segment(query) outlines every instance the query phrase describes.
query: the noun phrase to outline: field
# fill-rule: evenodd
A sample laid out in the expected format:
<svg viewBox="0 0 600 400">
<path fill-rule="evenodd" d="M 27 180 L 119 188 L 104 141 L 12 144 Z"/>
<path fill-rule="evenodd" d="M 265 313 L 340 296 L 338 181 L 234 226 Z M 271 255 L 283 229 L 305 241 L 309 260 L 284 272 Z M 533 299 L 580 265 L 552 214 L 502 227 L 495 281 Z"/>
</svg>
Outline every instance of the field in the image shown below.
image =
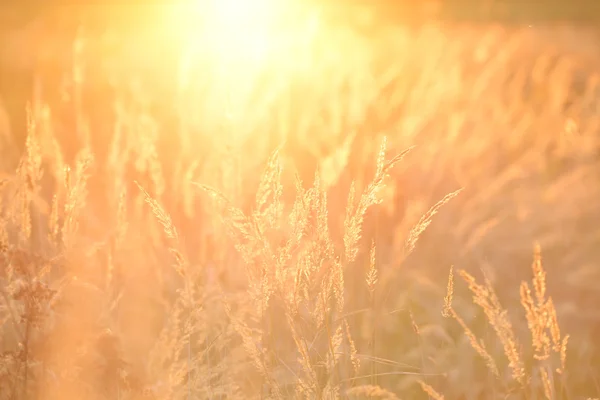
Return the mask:
<svg viewBox="0 0 600 400">
<path fill-rule="evenodd" d="M 82 29 L 73 38 L 43 30 L 12 43 L 18 50 L 33 45 L 33 56 L 21 50 L 12 70 L 30 69 L 36 73 L 30 88 L 5 77 L 4 110 L 0 123 L 0 399 L 362 399 L 592 399 L 600 396 L 600 117 L 600 54 L 595 31 L 573 26 L 427 23 L 419 26 L 382 25 L 366 20 L 353 25 L 299 12 L 277 26 L 225 36 L 218 30 L 193 31 L 195 23 L 162 14 L 164 25 L 119 26 L 118 35 Z"/>
</svg>

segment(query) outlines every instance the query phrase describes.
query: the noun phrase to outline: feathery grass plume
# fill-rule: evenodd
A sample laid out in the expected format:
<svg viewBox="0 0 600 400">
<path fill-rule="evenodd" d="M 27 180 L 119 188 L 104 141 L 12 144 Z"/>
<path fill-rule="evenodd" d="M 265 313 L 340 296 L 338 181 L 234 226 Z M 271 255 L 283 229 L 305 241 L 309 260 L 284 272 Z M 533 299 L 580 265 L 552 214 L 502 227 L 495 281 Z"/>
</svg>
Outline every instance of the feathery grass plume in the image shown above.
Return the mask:
<svg viewBox="0 0 600 400">
<path fill-rule="evenodd" d="M 292 257 L 291 251 L 299 242 L 305 233 L 302 227 L 307 223 L 302 221 L 310 216 L 318 220 L 322 214 L 322 195 L 314 190 L 309 190 L 303 198 L 298 198 L 290 216 L 290 220 L 299 219 L 297 226 L 292 226 L 291 235 L 280 228 L 284 222 L 283 217 L 281 170 L 278 151 L 271 156 L 263 174 L 256 197 L 252 215 L 248 216 L 240 209 L 233 206 L 226 196 L 214 189 L 203 185 L 197 185 L 218 202 L 227 233 L 234 241 L 236 248 L 244 258 L 248 283 L 247 297 L 253 322 L 244 320 L 230 314 L 235 330 L 242 339 L 246 352 L 263 378 L 263 385 L 267 386 L 274 396 L 281 397 L 280 388 L 270 373 L 272 366 L 271 354 L 274 350 L 271 343 L 272 327 L 270 304 L 274 294 L 280 294 L 290 308 L 285 310 L 288 317 L 288 324 L 300 355 L 300 364 L 305 366 L 306 379 L 297 385 L 296 389 L 301 392 L 307 392 L 314 396 L 317 392 L 318 385 L 310 372 L 311 360 L 308 350 L 296 335 L 292 316 L 297 312 L 299 305 L 297 288 L 293 294 L 289 293 L 288 281 L 295 280 L 296 285 L 302 285 L 303 274 L 288 267 L 287 263 Z M 323 231 L 316 234 L 317 238 L 323 238 L 327 232 L 325 225 Z M 331 292 L 332 279 L 326 279 L 329 283 L 327 294 Z M 327 247 L 327 243 L 324 238 L 318 246 Z"/>
<path fill-rule="evenodd" d="M 281 182 L 282 166 L 279 156 L 280 149 L 277 149 L 268 160 L 266 168 L 262 176 L 257 190 L 255 202 L 254 216 L 260 225 L 263 231 L 270 228 L 276 228 L 281 221 L 283 210 L 283 206 L 281 199 L 283 192 L 283 187 Z"/>
<path fill-rule="evenodd" d="M 543 367 L 539 367 L 539 371 L 545 397 L 549 400 L 553 400 L 554 398 L 553 392 L 554 394 L 554 392 L 552 383 L 547 370 Z"/>
<path fill-rule="evenodd" d="M 347 390 L 346 395 L 351 397 L 363 397 L 379 399 L 386 400 L 398 400 L 399 398 L 392 392 L 377 385 L 359 385 L 361 386 L 356 386 Z"/>
<path fill-rule="evenodd" d="M 306 191 L 303 186 L 303 183 L 297 171 L 294 176 L 294 184 L 296 195 L 292 208 L 288 218 L 289 224 L 292 228 L 291 237 L 294 242 L 300 242 L 300 240 L 306 238 L 307 234 L 306 230 L 308 225 L 310 211 Z"/>
<path fill-rule="evenodd" d="M 340 261 L 338 256 L 332 263 L 332 269 L 331 274 L 333 275 L 333 279 L 334 283 L 332 288 L 335 297 L 336 305 L 336 309 L 339 314 L 343 314 L 345 306 L 344 292 L 345 288 L 344 277 L 344 267 Z"/>
<path fill-rule="evenodd" d="M 327 274 L 322 280 L 320 284 L 320 289 L 316 297 L 315 301 L 314 308 L 311 313 L 316 327 L 316 329 L 321 329 L 324 325 L 329 316 L 331 308 L 331 301 L 333 289 L 333 281 L 331 275 Z"/>
<path fill-rule="evenodd" d="M 164 232 L 168 238 L 176 240 L 178 239 L 178 234 L 176 229 L 173 224 L 170 216 L 156 200 L 135 180 L 135 183 L 139 189 L 143 194 L 146 202 L 150 207 L 153 213 L 163 228 Z"/>
<path fill-rule="evenodd" d="M 376 247 L 374 239 L 371 245 L 369 263 L 369 268 L 367 272 L 366 279 L 367 288 L 371 297 L 373 296 L 378 278 L 376 262 Z"/>
<path fill-rule="evenodd" d="M 537 302 L 538 307 L 542 307 L 545 302 L 546 284 L 546 272 L 542 266 L 541 251 L 541 246 L 537 242 L 534 247 L 534 260 L 532 265 L 533 275 L 533 284 Z"/>
<path fill-rule="evenodd" d="M 343 327 L 342 325 L 338 325 L 334 333 L 327 326 L 328 334 L 328 344 L 329 350 L 327 354 L 325 363 L 328 373 L 329 378 L 327 382 L 326 388 L 329 387 L 329 391 L 334 388 L 340 378 L 337 373 L 336 367 L 337 368 L 341 355 L 342 355 L 341 348 L 343 344 L 344 334 Z"/>
<path fill-rule="evenodd" d="M 438 392 L 431 386 L 427 384 L 423 381 L 421 380 L 416 381 L 418 382 L 422 390 L 428 395 L 435 400 L 444 400 L 444 396 L 442 395 Z"/>
<path fill-rule="evenodd" d="M 220 215 L 228 237 L 233 240 L 235 249 L 240 253 L 245 262 L 246 270 L 250 277 L 262 276 L 263 267 L 259 256 L 268 250 L 265 246 L 266 241 L 260 228 L 257 224 L 256 220 L 244 214 L 242 210 L 234 205 L 225 195 L 216 189 L 203 184 L 193 183 L 198 188 L 209 195 L 222 209 Z"/>
<path fill-rule="evenodd" d="M 532 296 L 530 288 L 526 282 L 522 282 L 520 288 L 520 293 L 521 303 L 525 309 L 527 322 L 532 338 L 532 344 L 535 351 L 534 357 L 539 360 L 546 360 L 550 355 L 550 340 L 546 331 L 547 322 L 544 314 L 540 312 L 539 308 L 535 303 Z"/>
<path fill-rule="evenodd" d="M 356 187 L 355 182 L 352 180 L 349 190 L 347 201 L 346 212 L 344 226 L 344 234 L 345 258 L 347 262 L 351 262 L 356 259 L 359 250 L 357 245 L 360 239 L 360 231 L 362 228 L 362 221 L 357 218 L 356 213 L 358 205 L 355 205 Z"/>
<path fill-rule="evenodd" d="M 276 393 L 276 398 L 281 398 L 279 386 L 270 373 L 270 366 L 267 362 L 267 349 L 263 346 L 266 344 L 262 341 L 263 337 L 263 333 L 251 328 L 251 327 L 240 318 L 231 315 L 231 310 L 227 310 L 228 314 L 235 330 L 238 333 L 242 340 L 243 346 L 246 352 L 256 369 L 261 375 L 269 387 L 269 389 Z"/>
<path fill-rule="evenodd" d="M 17 201 L 13 204 L 16 209 L 12 211 L 13 223 L 19 227 L 19 237 L 21 242 L 24 243 L 28 242 L 31 236 L 32 229 L 31 212 L 30 207 L 31 195 L 27 184 L 28 180 L 27 169 L 24 162 L 21 162 L 17 171 L 17 175 L 19 176 L 19 185 L 17 189 L 16 196 Z"/>
<path fill-rule="evenodd" d="M 32 112 L 30 103 L 27 106 L 27 131 L 28 133 L 26 141 L 26 168 L 27 172 L 29 189 L 34 193 L 36 193 L 38 189 L 38 184 L 42 177 L 43 172 L 41 167 L 42 163 L 42 151 L 40 141 L 38 136 L 36 116 Z"/>
<path fill-rule="evenodd" d="M 143 194 L 146 202 L 150 207 L 154 215 L 161 225 L 166 236 L 174 241 L 174 245 L 168 248 L 169 253 L 173 256 L 175 263 L 173 266 L 175 270 L 180 276 L 185 277 L 186 273 L 187 264 L 186 260 L 180 251 L 175 246 L 178 245 L 179 236 L 170 216 L 164 209 L 157 200 L 155 200 L 136 180 L 135 183 Z M 190 288 L 186 286 L 186 290 Z"/>
<path fill-rule="evenodd" d="M 18 183 L 16 194 L 18 201 L 12 204 L 17 208 L 12 211 L 13 221 L 15 225 L 19 227 L 19 239 L 23 244 L 28 242 L 31 237 L 32 231 L 31 201 L 36 196 L 39 191 L 39 184 L 43 174 L 42 167 L 42 151 L 36 124 L 36 119 L 31 109 L 31 105 L 27 104 L 27 134 L 25 146 L 25 153 L 22 157 L 17 169 Z"/>
<path fill-rule="evenodd" d="M 534 259 L 532 264 L 533 278 L 533 283 L 535 294 L 535 300 L 533 297 L 529 286 L 526 282 L 522 282 L 520 294 L 522 304 L 526 312 L 526 317 L 532 337 L 532 342 L 535 352 L 534 357 L 539 360 L 545 360 L 550 357 L 551 347 L 551 340 L 547 331 L 551 323 L 545 296 L 546 285 L 545 278 L 545 271 L 541 263 L 540 247 L 537 243 L 534 249 Z"/>
<path fill-rule="evenodd" d="M 85 206 L 87 194 L 87 187 L 88 171 L 93 162 L 93 156 L 89 148 L 83 148 L 77 155 L 75 163 L 75 170 L 74 175 L 67 166 L 65 182 L 67 193 L 64 208 L 64 219 L 61 233 L 63 245 L 67 248 L 71 248 L 76 235 L 79 229 L 79 221 L 81 216 L 81 212 Z"/>
<path fill-rule="evenodd" d="M 297 328 L 292 316 L 288 313 L 286 316 L 293 341 L 294 341 L 298 355 L 297 359 L 305 379 L 299 378 L 297 389 L 298 392 L 310 398 L 317 395 L 319 385 L 318 382 L 317 371 L 316 371 L 310 356 L 309 346 L 304 337 L 300 333 Z"/>
<path fill-rule="evenodd" d="M 481 285 L 476 282 L 475 278 L 462 269 L 459 273 L 468 285 L 470 290 L 473 294 L 473 302 L 482 308 L 489 322 L 503 346 L 504 352 L 509 361 L 509 365 L 512 370 L 512 377 L 521 384 L 525 383 L 525 369 L 519 349 L 520 348 L 506 310 L 503 309 L 495 292 L 491 284 L 487 278 L 485 280 L 485 285 Z"/>
<path fill-rule="evenodd" d="M 450 312 L 452 317 L 456 320 L 463 329 L 465 335 L 468 339 L 471 346 L 482 358 L 486 363 L 487 366 L 494 375 L 495 377 L 500 377 L 499 370 L 495 361 L 487 350 L 483 341 L 480 341 L 454 309 L 455 308 L 450 308 Z"/>
<path fill-rule="evenodd" d="M 346 318 L 344 318 L 344 326 L 346 338 L 350 349 L 350 360 L 353 366 L 354 375 L 358 374 L 360 367 L 360 360 L 358 357 L 358 352 L 354 341 L 352 337 L 350 327 L 348 323 Z"/>
<path fill-rule="evenodd" d="M 547 360 L 553 352 L 558 355 L 560 362 L 560 366 L 557 370 L 560 374 L 565 370 L 566 354 L 566 347 L 568 340 L 568 335 L 562 337 L 554 304 L 551 297 L 546 298 L 546 274 L 541 261 L 541 250 L 539 244 L 536 244 L 534 248 L 534 259 L 532 265 L 533 276 L 532 281 L 535 293 L 535 299 L 534 299 L 528 282 L 522 282 L 520 288 L 520 293 L 521 303 L 525 310 L 528 325 L 532 339 L 532 345 L 534 349 L 534 357 L 538 360 Z"/>
<path fill-rule="evenodd" d="M 444 299 L 444 306 L 442 311 L 442 315 L 447 318 L 450 317 L 451 313 L 450 311 L 452 307 L 452 303 L 454 288 L 454 280 L 453 271 L 454 267 L 452 265 L 449 272 L 447 287 L 447 294 Z"/>
<path fill-rule="evenodd" d="M 379 204 L 381 200 L 378 198 L 378 194 L 384 185 L 384 182 L 390 169 L 403 159 L 413 147 L 408 148 L 388 162 L 385 161 L 387 145 L 387 138 L 384 137 L 377 157 L 376 172 L 374 178 L 367 186 L 360 198 L 359 202 L 355 205 L 356 188 L 353 181 L 349 191 L 344 224 L 344 247 L 345 261 L 349 263 L 353 262 L 356 258 L 358 254 L 358 244 L 360 240 L 363 222 L 367 209 L 373 205 Z"/>
<path fill-rule="evenodd" d="M 183 314 L 187 306 L 187 299 L 183 290 L 176 299 L 174 304 L 170 311 L 165 325 L 161 330 L 156 341 L 153 346 L 148 355 L 148 366 L 150 371 L 162 371 L 169 366 L 175 366 L 179 353 L 184 346 L 185 339 L 183 337 L 184 332 L 181 326 L 185 323 Z M 174 376 L 169 376 L 169 380 L 173 380 Z"/>
<path fill-rule="evenodd" d="M 343 266 L 339 257 L 335 256 L 335 250 L 330 233 L 328 219 L 328 199 L 327 194 L 323 189 L 319 172 L 316 171 L 313 186 L 308 193 L 310 207 L 312 211 L 312 221 L 315 231 L 315 235 L 313 239 L 314 250 L 317 252 L 314 255 L 319 262 L 321 269 L 326 275 L 327 285 L 321 288 L 326 289 L 328 293 L 322 292 L 319 298 L 323 301 L 323 310 L 328 313 L 330 299 L 335 300 L 336 308 L 339 313 L 343 313 L 344 305 L 344 281 Z"/>
<path fill-rule="evenodd" d="M 549 315 L 549 328 L 551 339 L 552 339 L 553 349 L 555 353 L 560 353 L 561 349 L 561 337 L 560 328 L 555 307 L 552 298 L 549 296 L 546 305 L 547 312 Z"/>
<path fill-rule="evenodd" d="M 563 338 L 561 345 L 560 352 L 560 362 L 561 366 L 559 370 L 558 368 L 557 371 L 560 374 L 564 373 L 566 369 L 566 367 L 567 347 L 570 335 L 566 334 Z"/>
<path fill-rule="evenodd" d="M 288 287 L 287 282 L 294 281 L 294 291 L 286 291 L 289 300 L 288 305 L 294 309 L 298 309 L 300 297 L 297 296 L 302 285 L 306 294 L 303 298 L 305 301 L 308 297 L 306 289 L 306 277 L 308 260 L 302 256 L 302 248 L 310 236 L 308 229 L 309 223 L 310 209 L 305 200 L 305 194 L 298 176 L 296 174 L 296 187 L 297 191 L 295 201 L 287 218 L 287 226 L 284 234 L 283 245 L 279 244 L 280 248 L 276 257 L 275 270 L 280 279 L 279 283 L 280 287 Z M 294 268 L 290 268 L 290 263 L 294 264 Z"/>
<path fill-rule="evenodd" d="M 383 176 L 384 171 L 385 159 L 387 147 L 387 137 L 383 136 L 382 142 L 379 153 L 378 152 L 376 163 L 376 170 L 375 177 Z"/>
<path fill-rule="evenodd" d="M 427 228 L 431 223 L 434 217 L 439 211 L 441 207 L 457 196 L 463 190 L 462 188 L 450 193 L 445 196 L 427 211 L 421 218 L 418 222 L 411 230 L 406 241 L 405 246 L 405 254 L 408 255 L 413 251 L 420 236 Z"/>
</svg>

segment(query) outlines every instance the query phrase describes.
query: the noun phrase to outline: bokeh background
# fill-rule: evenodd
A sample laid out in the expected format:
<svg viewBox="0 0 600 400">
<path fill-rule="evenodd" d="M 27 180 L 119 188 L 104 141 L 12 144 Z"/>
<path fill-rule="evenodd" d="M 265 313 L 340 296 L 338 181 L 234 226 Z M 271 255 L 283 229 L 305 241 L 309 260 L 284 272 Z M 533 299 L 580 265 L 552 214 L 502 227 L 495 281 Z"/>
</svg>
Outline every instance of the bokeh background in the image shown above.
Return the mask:
<svg viewBox="0 0 600 400">
<path fill-rule="evenodd" d="M 239 23 L 235 32 L 203 30 L 218 18 L 180 5 L 25 3 L 0 6 L 0 156 L 2 283 L 0 398 L 78 399 L 131 398 L 298 398 L 303 367 L 294 334 L 311 343 L 310 358 L 321 391 L 307 392 L 306 398 L 346 397 L 347 383 L 383 388 L 380 398 L 436 398 L 422 390 L 418 382 L 426 382 L 448 398 L 584 399 L 600 397 L 600 302 L 600 24 L 600 5 L 592 1 L 291 2 L 270 27 Z M 256 266 L 236 252 L 236 214 L 197 188 L 197 184 L 212 186 L 237 208 L 258 219 L 257 189 L 270 156 L 279 148 L 284 216 L 292 212 L 298 190 L 309 188 L 316 177 L 329 198 L 326 207 L 333 250 L 342 252 L 350 182 L 360 194 L 376 174 L 376 162 L 384 136 L 387 140 L 387 158 L 412 149 L 391 171 L 379 203 L 366 212 L 356 260 L 343 265 L 345 309 L 324 311 L 308 301 L 306 323 L 293 332 L 286 324 L 285 296 L 299 285 L 288 273 L 302 264 L 295 260 L 284 274 L 274 260 L 259 279 L 252 272 Z M 509 316 L 531 379 L 525 389 L 514 385 L 504 348 L 462 280 L 456 279 L 454 307 L 499 365 L 500 377 L 493 377 L 458 322 L 441 316 L 451 265 L 490 282 Z M 539 374 L 518 285 L 532 279 L 533 248 L 540 244 L 548 287 L 562 331 L 570 334 L 566 373 L 553 375 L 550 391 Z M 320 312 L 350 332 L 362 364 L 355 376 L 332 376 L 327 346 L 318 324 Z M 314 228 L 297 246 L 315 253 L 306 263 L 325 266 L 306 275 L 306 299 L 320 296 L 336 258 L 323 250 Z M 274 221 L 262 240 L 274 249 L 294 237 L 297 220 Z M 461 188 L 461 193 L 442 205 L 410 252 L 411 234 L 434 204 Z M 374 242 L 379 284 L 373 296 L 364 284 Z M 353 352 L 348 342 L 340 348 L 343 360 Z"/>
</svg>

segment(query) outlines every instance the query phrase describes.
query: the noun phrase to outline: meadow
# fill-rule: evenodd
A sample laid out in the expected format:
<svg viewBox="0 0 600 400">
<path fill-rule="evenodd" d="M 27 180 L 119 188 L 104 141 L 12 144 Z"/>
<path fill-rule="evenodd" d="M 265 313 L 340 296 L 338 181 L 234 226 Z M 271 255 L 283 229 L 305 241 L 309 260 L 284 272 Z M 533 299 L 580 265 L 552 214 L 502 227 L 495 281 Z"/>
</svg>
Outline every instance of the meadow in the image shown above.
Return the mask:
<svg viewBox="0 0 600 400">
<path fill-rule="evenodd" d="M 26 38 L 37 44 L 33 53 L 34 84 L 20 122 L 7 112 L 0 116 L 0 399 L 528 399 L 592 399 L 600 396 L 600 206 L 600 54 L 595 31 L 571 26 L 428 23 L 411 27 L 366 20 L 357 26 L 298 13 L 294 23 L 281 23 L 276 33 L 211 36 L 211 30 L 189 34 L 195 23 L 176 19 L 177 25 L 129 27 L 116 35 L 83 29 L 58 45 L 42 34 Z"/>
</svg>

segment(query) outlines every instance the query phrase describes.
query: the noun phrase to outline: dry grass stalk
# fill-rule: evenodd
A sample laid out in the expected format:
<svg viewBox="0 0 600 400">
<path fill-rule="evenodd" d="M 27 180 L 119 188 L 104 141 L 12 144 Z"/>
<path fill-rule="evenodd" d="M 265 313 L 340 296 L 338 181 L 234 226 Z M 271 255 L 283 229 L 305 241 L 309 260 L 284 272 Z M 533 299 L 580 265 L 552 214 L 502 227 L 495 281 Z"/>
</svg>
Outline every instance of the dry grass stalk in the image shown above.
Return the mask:
<svg viewBox="0 0 600 400">
<path fill-rule="evenodd" d="M 509 365 L 512 370 L 512 378 L 521 383 L 525 384 L 525 371 L 524 366 L 520 352 L 520 346 L 517 341 L 512 324 L 509 319 L 507 311 L 503 309 L 495 292 L 490 282 L 486 279 L 485 285 L 477 284 L 474 278 L 464 270 L 458 272 L 464 280 L 468 283 L 470 289 L 473 294 L 473 302 L 481 307 L 487 317 L 488 321 L 495 331 L 497 336 L 502 344 L 505 354 L 509 361 Z"/>
<path fill-rule="evenodd" d="M 334 318 L 344 314 L 345 298 L 344 265 L 340 256 L 336 255 L 328 220 L 328 197 L 322 185 L 319 171 L 315 175 L 313 186 L 306 191 L 296 183 L 296 199 L 288 218 L 293 231 L 285 231 L 280 227 L 284 218 L 281 202 L 283 187 L 281 183 L 281 165 L 276 151 L 270 159 L 259 186 L 252 215 L 247 216 L 216 190 L 206 187 L 201 187 L 222 204 L 225 222 L 237 248 L 247 261 L 249 286 L 258 288 L 250 298 L 255 307 L 255 314 L 262 327 L 259 337 L 263 347 L 267 345 L 272 329 L 264 324 L 270 319 L 271 299 L 284 298 L 289 332 L 296 346 L 298 364 L 302 366 L 303 377 L 296 387 L 296 392 L 311 396 L 337 396 L 343 365 L 341 355 L 346 353 L 352 366 L 352 374 L 357 374 L 360 365 L 357 355 L 357 350 L 348 325 L 344 318 Z M 378 202 L 377 193 L 383 184 L 386 173 L 400 158 L 396 157 L 391 163 L 385 163 L 385 140 L 377 159 L 377 171 L 373 181 L 361 196 L 358 205 L 354 207 L 352 189 L 346 212 L 346 229 L 344 233 L 344 262 L 348 263 L 356 257 L 362 221 L 367 208 Z M 257 353 L 248 325 L 237 322 L 240 334 L 250 357 L 265 379 L 270 379 L 265 374 L 269 367 L 264 360 L 275 349 L 265 347 Z M 300 332 L 301 325 L 325 334 L 325 348 L 317 355 Z M 375 260 L 375 246 L 371 252 L 371 264 L 366 278 L 370 293 L 374 292 L 377 279 Z M 306 320 L 300 325 L 298 320 L 303 313 Z M 291 293 L 288 288 L 291 281 L 295 288 Z M 323 360 L 315 364 L 315 355 Z M 346 345 L 349 353 L 342 351 Z"/>
<path fill-rule="evenodd" d="M 60 228 L 59 221 L 59 200 L 57 195 L 55 194 L 52 199 L 51 210 L 49 219 L 48 224 L 49 234 L 49 238 L 50 242 L 54 244 L 58 249 Z"/>
<path fill-rule="evenodd" d="M 167 237 L 171 239 L 178 240 L 178 235 L 177 231 L 172 222 L 171 218 L 167 212 L 163 208 L 140 184 L 136 182 L 136 184 L 144 196 L 145 202 L 150 206 L 153 213 L 162 226 Z"/>
<path fill-rule="evenodd" d="M 85 148 L 79 152 L 76 158 L 74 172 L 67 168 L 65 185 L 66 189 L 66 197 L 64 205 L 64 220 L 61 233 L 63 245 L 68 249 L 71 249 L 75 243 L 82 211 L 84 210 L 87 194 L 87 189 L 86 185 L 89 177 L 88 171 L 92 164 L 93 160 L 93 156 L 90 149 Z"/>
<path fill-rule="evenodd" d="M 357 375 L 360 369 L 360 360 L 358 356 L 358 352 L 356 346 L 355 341 L 353 340 L 349 324 L 348 324 L 347 320 L 344 320 L 344 326 L 346 338 L 348 344 L 350 349 L 350 360 L 353 367 L 353 371 L 354 375 Z"/>
<path fill-rule="evenodd" d="M 498 368 L 496 362 L 486 348 L 485 344 L 476 337 L 476 336 L 464 321 L 457 313 L 452 307 L 450 310 L 451 315 L 459 324 L 462 328 L 470 343 L 473 348 L 484 360 L 487 366 L 490 370 L 496 377 L 500 377 L 499 369 Z"/>
<path fill-rule="evenodd" d="M 444 304 L 442 314 L 445 317 L 449 317 L 451 313 L 453 295 L 454 291 L 454 278 L 453 271 L 454 267 L 452 265 L 449 272 L 447 287 L 447 293 L 444 299 Z"/>
<path fill-rule="evenodd" d="M 529 285 L 524 281 L 521 285 L 521 303 L 525 309 L 527 321 L 532 339 L 532 344 L 535 351 L 534 357 L 538 360 L 548 360 L 552 352 L 558 355 L 560 362 L 560 367 L 556 368 L 559 373 L 565 370 L 566 354 L 566 347 L 569 335 L 562 337 L 559 326 L 555 308 L 551 297 L 546 298 L 546 273 L 542 265 L 540 246 L 536 245 L 534 251 L 534 260 L 532 265 L 533 279 L 533 284 L 535 295 L 535 301 L 532 295 Z"/>
<path fill-rule="evenodd" d="M 451 267 L 448 280 L 448 288 L 444 306 L 442 313 L 443 317 L 451 317 L 455 319 L 463 329 L 464 332 L 474 350 L 485 360 L 486 364 L 490 370 L 496 377 L 500 376 L 498 368 L 494 359 L 487 350 L 483 341 L 480 341 L 464 321 L 457 313 L 452 306 L 452 300 L 454 288 L 454 284 L 453 267 Z"/>
<path fill-rule="evenodd" d="M 543 387 L 543 391 L 545 396 L 548 400 L 550 400 L 554 399 L 554 390 L 553 385 L 549 376 L 548 373 L 547 369 L 543 367 L 539 367 L 539 371 Z"/>
<path fill-rule="evenodd" d="M 179 243 L 179 236 L 170 216 L 164 209 L 159 202 L 150 196 L 150 195 L 139 183 L 135 182 L 141 192 L 143 193 L 145 201 L 151 208 L 153 214 L 162 226 L 164 232 L 168 239 L 171 239 L 174 243 L 167 248 L 175 261 L 173 266 L 176 272 L 182 277 L 186 277 L 187 273 L 187 262 L 181 251 L 178 249 Z M 192 289 L 188 286 L 189 280 L 186 280 L 186 291 Z M 120 212 L 124 212 L 123 208 Z"/>
<path fill-rule="evenodd" d="M 384 136 L 377 158 L 376 172 L 374 177 L 360 197 L 358 204 L 355 204 L 356 189 L 354 184 L 351 185 L 346 208 L 346 215 L 344 225 L 344 234 L 345 260 L 348 264 L 355 260 L 358 253 L 358 245 L 361 235 L 361 226 L 368 208 L 379 203 L 378 193 L 383 187 L 385 183 L 384 181 L 390 169 L 404 158 L 412 148 L 406 150 L 387 162 L 385 160 L 387 145 L 387 140 Z"/>
<path fill-rule="evenodd" d="M 444 396 L 442 395 L 438 392 L 431 386 L 427 384 L 423 381 L 422 380 L 418 380 L 418 382 L 422 390 L 428 395 L 435 400 L 444 400 Z"/>
<path fill-rule="evenodd" d="M 378 279 L 377 274 L 376 258 L 375 257 L 376 253 L 376 249 L 375 242 L 373 241 L 370 249 L 369 268 L 367 272 L 366 279 L 367 288 L 371 297 L 373 296 Z"/>
<path fill-rule="evenodd" d="M 539 245 L 536 245 L 534 252 L 534 261 L 532 266 L 535 295 L 535 301 L 527 282 L 522 282 L 521 287 L 521 302 L 526 312 L 526 316 L 532 337 L 533 357 L 540 364 L 537 368 L 541 381 L 544 394 L 548 399 L 555 399 L 554 380 L 550 357 L 552 352 L 557 356 L 559 365 L 555 370 L 559 375 L 565 371 L 566 349 L 569 335 L 561 336 L 555 308 L 552 299 L 546 296 L 546 273 L 542 265 Z M 485 285 L 478 284 L 475 279 L 465 271 L 460 270 L 460 274 L 467 283 L 473 295 L 473 302 L 481 307 L 502 345 L 512 371 L 512 378 L 524 387 L 529 380 L 512 325 L 508 319 L 506 310 L 502 308 L 490 282 L 486 278 Z M 472 346 L 486 361 L 491 371 L 499 377 L 498 369 L 493 358 L 485 349 L 483 343 L 479 341 L 452 307 L 447 299 L 444 309 L 462 326 Z M 448 293 L 452 291 L 453 286 L 451 283 L 452 275 L 451 271 L 448 286 Z"/>
<path fill-rule="evenodd" d="M 411 230 L 406 241 L 405 246 L 405 254 L 408 255 L 413 251 L 420 236 L 427 228 L 431 223 L 434 217 L 444 205 L 457 196 L 461 193 L 463 189 L 460 189 L 446 195 L 426 212 L 421 218 L 418 222 Z"/>
</svg>

